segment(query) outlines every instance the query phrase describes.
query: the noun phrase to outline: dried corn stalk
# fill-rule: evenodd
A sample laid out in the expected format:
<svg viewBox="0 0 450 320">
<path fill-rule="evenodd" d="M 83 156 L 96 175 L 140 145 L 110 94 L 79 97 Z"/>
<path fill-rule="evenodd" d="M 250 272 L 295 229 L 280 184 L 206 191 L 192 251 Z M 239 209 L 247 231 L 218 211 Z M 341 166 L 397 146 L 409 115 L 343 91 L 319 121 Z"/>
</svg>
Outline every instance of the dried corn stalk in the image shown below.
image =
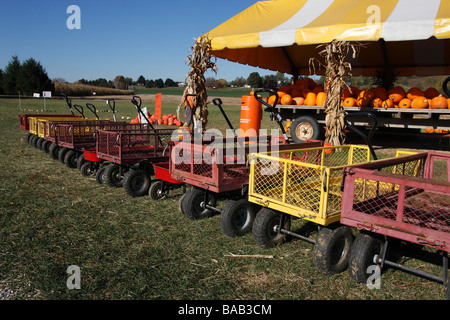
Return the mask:
<svg viewBox="0 0 450 320">
<path fill-rule="evenodd" d="M 320 67 L 324 67 L 326 71 L 325 89 L 327 96 L 324 105 L 326 116 L 326 129 L 325 142 L 328 142 L 335 146 L 342 145 L 345 141 L 345 124 L 344 122 L 345 112 L 341 104 L 341 92 L 346 85 L 344 78 L 351 75 L 351 64 L 344 61 L 351 51 L 354 59 L 358 55 L 361 44 L 344 41 L 333 40 L 332 42 L 325 44 L 319 45 L 318 48 L 325 47 L 319 54 L 325 60 L 324 64 L 314 58 L 310 60 L 310 66 L 314 67 L 314 63 L 318 63 Z"/>
<path fill-rule="evenodd" d="M 183 107 L 185 106 L 185 99 L 187 94 L 194 94 L 198 96 L 198 101 L 192 101 L 194 106 L 197 104 L 196 110 L 192 120 L 194 128 L 201 131 L 205 130 L 207 123 L 208 112 L 207 103 L 207 94 L 205 82 L 205 74 L 208 69 L 210 69 L 215 73 L 217 73 L 217 68 L 215 60 L 216 58 L 209 54 L 209 50 L 211 49 L 211 44 L 209 39 L 205 36 L 201 36 L 200 38 L 196 39 L 195 44 L 190 48 L 192 52 L 186 59 L 189 65 L 189 71 L 186 77 L 187 85 L 184 91 L 181 101 L 178 107 L 177 112 Z"/>
</svg>

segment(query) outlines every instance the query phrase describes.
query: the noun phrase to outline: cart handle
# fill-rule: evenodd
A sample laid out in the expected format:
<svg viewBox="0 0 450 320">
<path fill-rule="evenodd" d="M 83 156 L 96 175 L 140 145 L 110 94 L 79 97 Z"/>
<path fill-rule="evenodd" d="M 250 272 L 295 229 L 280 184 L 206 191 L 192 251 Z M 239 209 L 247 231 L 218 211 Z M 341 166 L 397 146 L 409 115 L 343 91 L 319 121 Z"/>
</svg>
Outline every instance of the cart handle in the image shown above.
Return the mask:
<svg viewBox="0 0 450 320">
<path fill-rule="evenodd" d="M 446 78 L 443 83 L 443 89 L 444 93 L 448 96 L 446 97 L 450 97 L 450 90 L 448 86 L 448 84 L 450 81 L 450 76 Z"/>
<path fill-rule="evenodd" d="M 74 104 L 73 107 L 74 108 L 81 114 L 83 118 L 87 118 L 84 115 L 84 110 L 82 106 L 77 104 Z"/>
<path fill-rule="evenodd" d="M 371 141 L 371 139 L 377 127 L 378 123 L 378 118 L 371 112 L 356 112 L 349 114 L 345 115 L 344 120 L 346 126 L 359 135 L 364 139 L 366 143 L 369 148 L 374 160 L 378 159 L 374 151 Z M 352 125 L 348 122 L 348 118 L 352 117 L 356 117 L 354 116 L 365 116 L 369 117 L 372 121 L 372 127 L 368 135 L 365 134 L 354 126 Z"/>
<path fill-rule="evenodd" d="M 109 106 L 113 113 L 113 117 L 115 123 L 116 122 L 115 107 L 115 100 L 113 99 L 108 99 L 106 102 Z"/>
<path fill-rule="evenodd" d="M 67 104 L 73 116 L 74 115 L 75 115 L 73 111 L 71 100 L 70 97 L 69 99 L 65 93 L 61 93 L 61 97 L 62 96 L 64 100 Z"/>
<path fill-rule="evenodd" d="M 98 120 L 99 120 L 99 116 L 98 116 L 96 107 L 92 104 L 90 103 L 86 103 L 86 107 L 95 115 Z"/>
<path fill-rule="evenodd" d="M 224 111 L 222 107 L 222 100 L 219 98 L 214 98 L 212 101 L 214 105 L 218 106 L 221 112 L 230 128 L 233 132 L 235 136 L 236 138 L 237 136 L 237 135 L 232 125 Z"/>
<path fill-rule="evenodd" d="M 153 130 L 157 136 L 162 147 L 163 144 L 161 138 L 156 130 L 150 122 L 146 114 L 145 115 L 141 108 L 142 103 L 142 99 L 138 96 L 133 96 L 132 100 L 131 101 L 136 107 L 139 113 L 146 119 L 147 123 Z M 139 100 L 136 100 L 137 99 Z"/>
<path fill-rule="evenodd" d="M 276 109 L 276 106 L 279 99 L 279 95 L 278 94 L 275 90 L 269 88 L 265 88 L 263 89 L 259 89 L 254 91 L 254 96 L 258 102 L 259 102 L 266 106 L 266 109 L 263 111 L 268 111 L 270 112 L 270 116 L 275 118 L 287 143 L 291 142 L 290 141 L 288 137 L 282 122 L 282 118 L 280 114 Z M 273 104 L 274 105 L 271 105 L 267 102 L 261 99 L 257 94 L 261 92 L 267 92 L 272 95 L 275 95 L 275 100 Z"/>
</svg>

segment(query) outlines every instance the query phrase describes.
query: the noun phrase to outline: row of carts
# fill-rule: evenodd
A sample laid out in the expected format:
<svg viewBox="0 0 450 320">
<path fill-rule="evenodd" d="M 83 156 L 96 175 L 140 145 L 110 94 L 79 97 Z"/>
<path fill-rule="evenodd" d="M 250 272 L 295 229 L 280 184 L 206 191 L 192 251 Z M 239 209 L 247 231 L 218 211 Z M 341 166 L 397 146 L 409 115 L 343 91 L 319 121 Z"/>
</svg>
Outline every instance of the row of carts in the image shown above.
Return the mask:
<svg viewBox="0 0 450 320">
<path fill-rule="evenodd" d="M 314 263 L 318 271 L 327 274 L 336 274 L 348 269 L 352 278 L 361 283 L 372 281 L 375 270 L 382 271 L 390 267 L 431 279 L 444 285 L 449 299 L 448 253 L 450 249 L 450 154 L 434 152 L 397 152 L 395 157 L 379 159 L 369 143 L 377 124 L 372 125 L 368 136 L 354 126 L 350 116 L 345 118 L 347 126 L 367 140 L 367 145 L 324 146 L 322 141 L 306 141 L 302 143 L 292 143 L 284 130 L 274 104 L 270 105 L 258 96 L 263 92 L 276 93 L 269 89 L 255 92 L 255 96 L 280 125 L 282 136 L 224 137 L 206 132 L 198 136 L 185 131 L 155 128 L 149 124 L 133 124 L 74 115 L 70 99 L 64 97 L 72 112 L 69 116 L 20 115 L 21 128 L 28 131 L 27 142 L 49 154 L 71 168 L 77 167 L 84 176 L 95 176 L 97 182 L 114 187 L 123 187 L 126 193 L 133 197 L 149 195 L 152 200 L 159 201 L 173 197 L 172 189 L 182 188 L 178 194 L 180 211 L 189 219 L 196 220 L 219 214 L 221 229 L 226 236 L 236 237 L 251 233 L 256 244 L 264 248 L 274 247 L 293 237 L 308 242 L 314 246 Z M 397 247 L 400 243 L 442 256 L 442 274 L 438 276 L 410 268 L 397 263 Z M 300 219 L 317 226 L 318 232 L 315 237 L 291 229 L 292 221 Z M 133 97 L 132 102 L 143 116 L 140 97 Z M 214 104 L 220 108 L 228 123 L 228 119 L 222 109 L 220 99 L 215 99 Z M 356 114 L 370 117 L 374 122 L 378 121 L 372 114 Z"/>
</svg>

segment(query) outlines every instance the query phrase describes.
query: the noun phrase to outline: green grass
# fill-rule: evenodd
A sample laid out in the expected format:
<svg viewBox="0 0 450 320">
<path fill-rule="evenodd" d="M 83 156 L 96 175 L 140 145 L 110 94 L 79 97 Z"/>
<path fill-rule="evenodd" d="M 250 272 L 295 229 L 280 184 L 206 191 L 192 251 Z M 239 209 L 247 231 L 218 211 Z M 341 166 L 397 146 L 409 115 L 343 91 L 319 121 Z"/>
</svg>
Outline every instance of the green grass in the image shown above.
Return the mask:
<svg viewBox="0 0 450 320">
<path fill-rule="evenodd" d="M 133 198 L 126 195 L 123 189 L 114 189 L 96 183 L 94 179 L 82 177 L 79 171 L 68 168 L 41 151 L 29 146 L 24 140 L 26 133 L 19 128 L 18 116 L 20 112 L 17 99 L 0 99 L 0 187 L 2 194 L 0 203 L 0 290 L 6 286 L 17 291 L 15 299 L 135 299 L 165 300 L 186 299 L 228 300 L 241 299 L 297 300 L 346 299 L 352 300 L 431 299 L 445 299 L 443 286 L 390 268 L 383 276 L 381 290 L 369 290 L 365 285 L 355 283 L 346 272 L 331 276 L 318 273 L 313 264 L 313 246 L 303 241 L 290 241 L 278 247 L 268 250 L 257 247 L 250 234 L 240 238 L 229 238 L 221 232 L 218 216 L 193 222 L 179 212 L 177 198 L 153 202 L 149 197 Z M 81 267 L 81 290 L 69 290 L 66 285 L 67 276 L 66 271 L 71 264 Z M 118 117 L 131 118 L 136 115 L 133 104 L 126 102 L 117 102 Z M 439 275 L 440 268 L 405 257 L 402 262 Z M 218 110 L 210 108 L 210 127 L 227 128 Z M 235 126 L 239 121 L 239 106 L 226 106 L 226 111 Z M 62 112 L 68 112 L 62 101 L 48 100 L 47 108 Z M 246 255 L 273 255 L 272 259 L 228 257 L 229 254 Z M 296 220 L 292 229 L 316 229 L 310 224 Z M 32 100 L 22 102 L 22 108 L 41 110 Z M 177 105 L 164 105 L 162 110 L 175 111 Z M 275 126 L 265 115 L 263 126 Z M 108 107 L 99 103 L 94 103 L 100 111 Z M 102 118 L 111 117 L 110 113 L 100 112 Z"/>
<path fill-rule="evenodd" d="M 252 90 L 249 88 L 233 88 L 227 87 L 229 88 L 217 89 L 212 89 L 208 88 L 208 96 L 213 97 L 240 97 L 243 95 L 247 95 Z M 152 94 L 161 93 L 165 95 L 182 95 L 185 87 L 178 87 L 156 88 L 146 88 L 136 87 L 135 94 Z"/>
</svg>

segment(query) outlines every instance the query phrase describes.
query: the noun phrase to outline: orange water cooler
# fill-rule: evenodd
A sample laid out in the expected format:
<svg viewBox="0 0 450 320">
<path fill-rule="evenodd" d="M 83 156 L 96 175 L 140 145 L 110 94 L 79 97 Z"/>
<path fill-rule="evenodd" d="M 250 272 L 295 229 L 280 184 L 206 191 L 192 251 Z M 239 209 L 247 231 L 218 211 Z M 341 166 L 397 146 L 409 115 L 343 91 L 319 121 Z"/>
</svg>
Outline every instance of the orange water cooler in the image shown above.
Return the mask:
<svg viewBox="0 0 450 320">
<path fill-rule="evenodd" d="M 259 136 L 259 131 L 261 127 L 262 114 L 263 112 L 261 103 L 252 95 L 246 95 L 242 96 L 241 107 L 240 124 L 239 137 L 246 137 Z"/>
</svg>

